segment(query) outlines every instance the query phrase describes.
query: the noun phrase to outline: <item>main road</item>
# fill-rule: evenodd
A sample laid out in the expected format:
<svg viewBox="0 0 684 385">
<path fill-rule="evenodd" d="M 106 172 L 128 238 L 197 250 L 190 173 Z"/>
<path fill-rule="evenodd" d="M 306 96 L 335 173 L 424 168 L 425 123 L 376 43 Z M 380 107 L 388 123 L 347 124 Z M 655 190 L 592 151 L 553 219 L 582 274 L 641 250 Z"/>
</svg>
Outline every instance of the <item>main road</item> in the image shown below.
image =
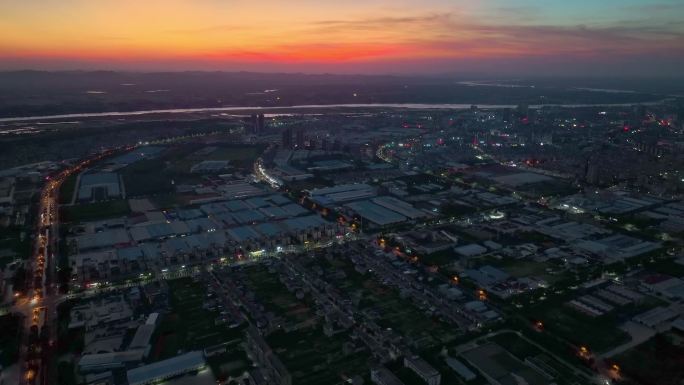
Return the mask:
<svg viewBox="0 0 684 385">
<path fill-rule="evenodd" d="M 18 363 L 20 369 L 17 373 L 21 377 L 9 383 L 27 385 L 37 384 L 48 385 L 54 383 L 55 373 L 50 372 L 56 367 L 50 364 L 56 344 L 57 322 L 57 304 L 63 299 L 57 279 L 59 236 L 59 191 L 65 180 L 73 174 L 79 172 L 91 164 L 120 151 L 133 149 L 130 147 L 123 147 L 98 153 L 63 170 L 56 175 L 46 177 L 46 182 L 40 194 L 38 210 L 38 220 L 35 227 L 35 243 L 33 253 L 26 264 L 27 288 L 25 295 L 17 298 L 13 311 L 24 315 L 24 323 Z"/>
</svg>

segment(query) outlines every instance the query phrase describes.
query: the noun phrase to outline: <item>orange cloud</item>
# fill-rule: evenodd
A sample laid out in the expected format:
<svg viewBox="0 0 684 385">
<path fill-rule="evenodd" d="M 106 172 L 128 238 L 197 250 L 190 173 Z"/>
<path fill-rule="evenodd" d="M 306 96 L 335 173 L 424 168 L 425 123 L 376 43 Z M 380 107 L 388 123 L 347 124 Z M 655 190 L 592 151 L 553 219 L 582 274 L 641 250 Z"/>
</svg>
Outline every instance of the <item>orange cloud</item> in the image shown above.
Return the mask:
<svg viewBox="0 0 684 385">
<path fill-rule="evenodd" d="M 329 2 L 306 6 L 299 3 L 268 0 L 264 2 L 233 1 L 229 2 L 166 0 L 132 1 L 46 0 L 45 6 L 30 2 L 8 6 L 0 17 L 0 57 L 18 62 L 48 63 L 52 60 L 96 61 L 106 63 L 151 61 L 183 63 L 193 69 L 193 63 L 286 63 L 295 65 L 305 63 L 343 64 L 412 61 L 460 61 L 480 59 L 521 59 L 543 57 L 579 58 L 583 57 L 608 58 L 628 55 L 659 56 L 684 59 L 684 35 L 682 23 L 654 23 L 647 20 L 619 23 L 589 23 L 585 25 L 543 25 L 537 8 L 496 8 L 487 13 L 470 14 L 463 3 L 426 7 L 377 7 L 378 1 L 369 0 L 367 6 L 358 1 L 353 8 Z"/>
</svg>

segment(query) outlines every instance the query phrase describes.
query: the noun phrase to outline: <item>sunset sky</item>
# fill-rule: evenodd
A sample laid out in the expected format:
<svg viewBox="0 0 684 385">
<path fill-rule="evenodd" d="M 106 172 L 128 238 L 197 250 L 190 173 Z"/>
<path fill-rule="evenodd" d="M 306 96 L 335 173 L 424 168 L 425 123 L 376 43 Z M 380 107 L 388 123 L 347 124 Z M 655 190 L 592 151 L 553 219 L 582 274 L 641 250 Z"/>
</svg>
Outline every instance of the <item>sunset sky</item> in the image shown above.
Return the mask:
<svg viewBox="0 0 684 385">
<path fill-rule="evenodd" d="M 684 0 L 645 1 L 641 0 L 360 0 L 114 0 L 0 0 L 0 69 L 232 70 L 361 73 L 480 73 L 615 74 L 658 75 L 677 74 L 684 65 Z"/>
</svg>

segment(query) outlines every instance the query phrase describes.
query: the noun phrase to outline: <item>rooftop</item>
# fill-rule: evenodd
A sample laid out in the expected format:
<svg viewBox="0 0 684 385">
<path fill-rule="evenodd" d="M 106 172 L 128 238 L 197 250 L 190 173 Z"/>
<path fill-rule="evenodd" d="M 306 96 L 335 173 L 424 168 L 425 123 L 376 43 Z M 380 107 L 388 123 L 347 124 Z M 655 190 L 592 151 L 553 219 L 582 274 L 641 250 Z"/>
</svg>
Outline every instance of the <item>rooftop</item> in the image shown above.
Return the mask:
<svg viewBox="0 0 684 385">
<path fill-rule="evenodd" d="M 129 385 L 146 384 L 162 378 L 166 377 L 175 373 L 181 373 L 199 369 L 205 365 L 205 361 L 201 351 L 194 351 L 165 360 L 159 361 L 151 364 L 128 370 L 127 375 Z"/>
</svg>

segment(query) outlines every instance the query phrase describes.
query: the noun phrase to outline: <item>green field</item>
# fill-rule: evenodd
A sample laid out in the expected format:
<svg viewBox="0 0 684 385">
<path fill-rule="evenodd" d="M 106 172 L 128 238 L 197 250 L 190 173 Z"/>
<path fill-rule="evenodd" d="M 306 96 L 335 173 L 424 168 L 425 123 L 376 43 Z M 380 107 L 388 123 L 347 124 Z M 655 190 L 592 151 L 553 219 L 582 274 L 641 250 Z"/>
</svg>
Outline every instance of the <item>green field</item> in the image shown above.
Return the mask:
<svg viewBox="0 0 684 385">
<path fill-rule="evenodd" d="M 71 202 L 74 193 L 76 188 L 76 182 L 78 178 L 78 174 L 74 173 L 67 177 L 62 184 L 60 188 L 59 195 L 59 204 L 67 204 Z"/>
<path fill-rule="evenodd" d="M 363 284 L 364 292 L 362 300 L 363 307 L 369 307 L 382 316 L 378 322 L 379 326 L 391 328 L 407 338 L 414 341 L 420 349 L 428 349 L 448 342 L 456 337 L 459 333 L 457 328 L 430 316 L 414 306 L 410 299 L 402 299 L 396 290 L 385 286 L 373 280 L 368 280 Z"/>
<path fill-rule="evenodd" d="M 22 240 L 22 229 L 12 227 L 10 228 L 0 228 L 0 251 L 3 251 L 3 253 L 8 255 L 4 257 L 0 256 L 0 267 L 3 267 L 7 264 L 18 258 L 23 259 L 27 258 L 30 254 L 31 250 L 31 243 L 27 233 L 24 234 Z"/>
<path fill-rule="evenodd" d="M 197 155 L 198 146 L 188 145 L 169 148 L 160 157 L 153 159 L 148 159 L 136 162 L 120 170 L 126 189 L 127 197 L 150 196 L 173 193 L 177 184 L 199 184 L 205 180 L 201 175 L 189 172 L 192 166 L 204 160 L 226 160 L 231 161 L 231 165 L 251 169 L 253 162 L 262 154 L 263 146 L 221 146 L 216 150 L 206 155 Z"/>
<path fill-rule="evenodd" d="M 539 306 L 529 309 L 526 315 L 531 319 L 536 319 L 544 321 L 545 332 L 558 337 L 570 344 L 577 346 L 588 346 L 592 351 L 601 352 L 609 350 L 630 340 L 629 334 L 618 328 L 619 323 L 616 314 L 608 314 L 598 317 L 591 317 L 578 312 L 562 304 L 554 306 Z"/>
<path fill-rule="evenodd" d="M 375 311 L 381 316 L 377 322 L 380 326 L 391 328 L 410 339 L 415 341 L 421 349 L 427 349 L 442 344 L 448 343 L 458 335 L 457 329 L 426 314 L 415 306 L 410 299 L 401 298 L 398 291 L 383 285 L 376 281 L 372 274 L 362 275 L 355 270 L 351 262 L 345 257 L 336 257 L 330 262 L 322 258 L 317 260 L 318 264 L 332 271 L 342 271 L 347 275 L 343 278 L 333 280 L 336 286 L 358 299 L 358 306 L 361 310 L 368 309 Z"/>
<path fill-rule="evenodd" d="M 292 376 L 294 384 L 310 385 L 325 384 L 337 384 L 342 382 L 341 374 L 352 375 L 357 374 L 363 376 L 369 371 L 368 364 L 369 354 L 365 351 L 344 356 L 343 349 L 344 342 L 349 340 L 345 333 L 330 337 L 325 336 L 320 327 L 313 327 L 286 333 L 282 331 L 274 333 L 267 338 L 268 343 L 282 361 Z"/>
<path fill-rule="evenodd" d="M 286 320 L 295 323 L 309 321 L 313 322 L 315 317 L 311 308 L 304 302 L 299 300 L 291 293 L 286 288 L 278 279 L 278 275 L 269 273 L 264 265 L 255 265 L 249 267 L 246 271 L 248 278 L 248 286 L 256 295 L 260 302 L 268 310 L 280 315 L 284 316 Z"/>
<path fill-rule="evenodd" d="M 459 217 L 471 214 L 477 211 L 476 207 L 453 203 L 446 203 L 440 207 L 440 211 L 444 216 L 451 217 Z"/>
<path fill-rule="evenodd" d="M 166 171 L 166 163 L 161 159 L 147 159 L 132 164 L 120 170 L 126 189 L 126 193 L 128 197 L 134 197 L 159 194 L 174 192 L 173 178 L 173 174 Z"/>
<path fill-rule="evenodd" d="M 684 379 L 684 349 L 681 345 L 681 337 L 675 337 L 666 333 L 665 335 L 658 335 L 618 356 L 614 358 L 626 375 L 641 384 L 666 385 L 678 385 L 683 383 Z"/>
<path fill-rule="evenodd" d="M 344 355 L 343 344 L 350 341 L 347 331 L 328 338 L 323 332 L 322 326 L 310 297 L 299 300 L 280 283 L 277 275 L 269 272 L 264 265 L 252 265 L 244 268 L 247 278 L 247 285 L 255 294 L 257 299 L 266 309 L 282 317 L 291 325 L 298 325 L 298 329 L 288 332 L 281 330 L 275 332 L 266 338 L 269 345 L 277 354 L 292 375 L 294 384 L 312 385 L 323 384 L 336 384 L 342 381 L 341 375 L 367 374 L 369 357 L 366 351 Z"/>
<path fill-rule="evenodd" d="M 216 325 L 214 321 L 219 314 L 202 308 L 206 292 L 203 284 L 194 282 L 188 278 L 181 279 L 168 281 L 171 297 L 171 312 L 163 316 L 162 320 L 154 335 L 154 342 L 150 358 L 154 361 L 172 357 L 181 352 L 203 349 L 215 345 L 242 339 L 243 332 L 241 328 L 231 328 L 223 324 Z"/>
<path fill-rule="evenodd" d="M 253 163 L 263 152 L 265 148 L 263 145 L 220 145 L 217 149 L 205 155 L 191 154 L 182 160 L 189 171 L 189 166 L 205 160 L 221 160 L 230 161 L 231 166 L 246 168 L 251 168 Z"/>
<path fill-rule="evenodd" d="M 189 201 L 186 196 L 174 193 L 170 193 L 166 194 L 162 194 L 153 196 L 148 199 L 159 209 L 170 209 L 179 206 L 188 205 Z"/>
<path fill-rule="evenodd" d="M 109 201 L 61 207 L 61 217 L 64 222 L 79 222 L 99 220 L 124 216 L 130 214 L 130 209 L 127 200 L 116 200 L 112 201 Z"/>
<path fill-rule="evenodd" d="M 421 260 L 424 264 L 429 265 L 443 266 L 452 264 L 458 261 L 458 255 L 450 248 L 435 252 L 427 255 L 421 256 Z"/>
<path fill-rule="evenodd" d="M 246 145 L 244 146 L 223 146 L 205 156 L 201 156 L 201 160 L 228 160 L 233 161 L 250 160 L 254 160 L 260 156 L 263 150 L 263 146 L 252 146 Z"/>
<path fill-rule="evenodd" d="M 542 278 L 548 283 L 552 284 L 560 280 L 563 276 L 549 274 L 546 270 L 550 268 L 553 269 L 556 267 L 552 264 L 547 262 L 538 262 L 527 260 L 517 260 L 512 263 L 504 263 L 503 266 L 499 265 L 504 271 L 514 277 L 518 278 L 529 277 L 527 276 Z"/>
<path fill-rule="evenodd" d="M 519 190 L 528 194 L 531 196 L 541 197 L 562 196 L 570 195 L 575 193 L 579 190 L 569 182 L 555 179 L 554 180 L 527 184 L 519 187 L 518 188 Z"/>
<path fill-rule="evenodd" d="M 644 267 L 649 271 L 662 274 L 679 277 L 684 277 L 684 265 L 677 263 L 673 258 L 666 259 L 658 259 L 652 262 L 650 261 L 644 261 Z"/>
<path fill-rule="evenodd" d="M 230 376 L 239 376 L 251 367 L 251 362 L 245 351 L 238 347 L 236 347 L 224 353 L 212 356 L 207 358 L 207 363 L 217 378 L 218 379 L 224 379 Z"/>
</svg>

